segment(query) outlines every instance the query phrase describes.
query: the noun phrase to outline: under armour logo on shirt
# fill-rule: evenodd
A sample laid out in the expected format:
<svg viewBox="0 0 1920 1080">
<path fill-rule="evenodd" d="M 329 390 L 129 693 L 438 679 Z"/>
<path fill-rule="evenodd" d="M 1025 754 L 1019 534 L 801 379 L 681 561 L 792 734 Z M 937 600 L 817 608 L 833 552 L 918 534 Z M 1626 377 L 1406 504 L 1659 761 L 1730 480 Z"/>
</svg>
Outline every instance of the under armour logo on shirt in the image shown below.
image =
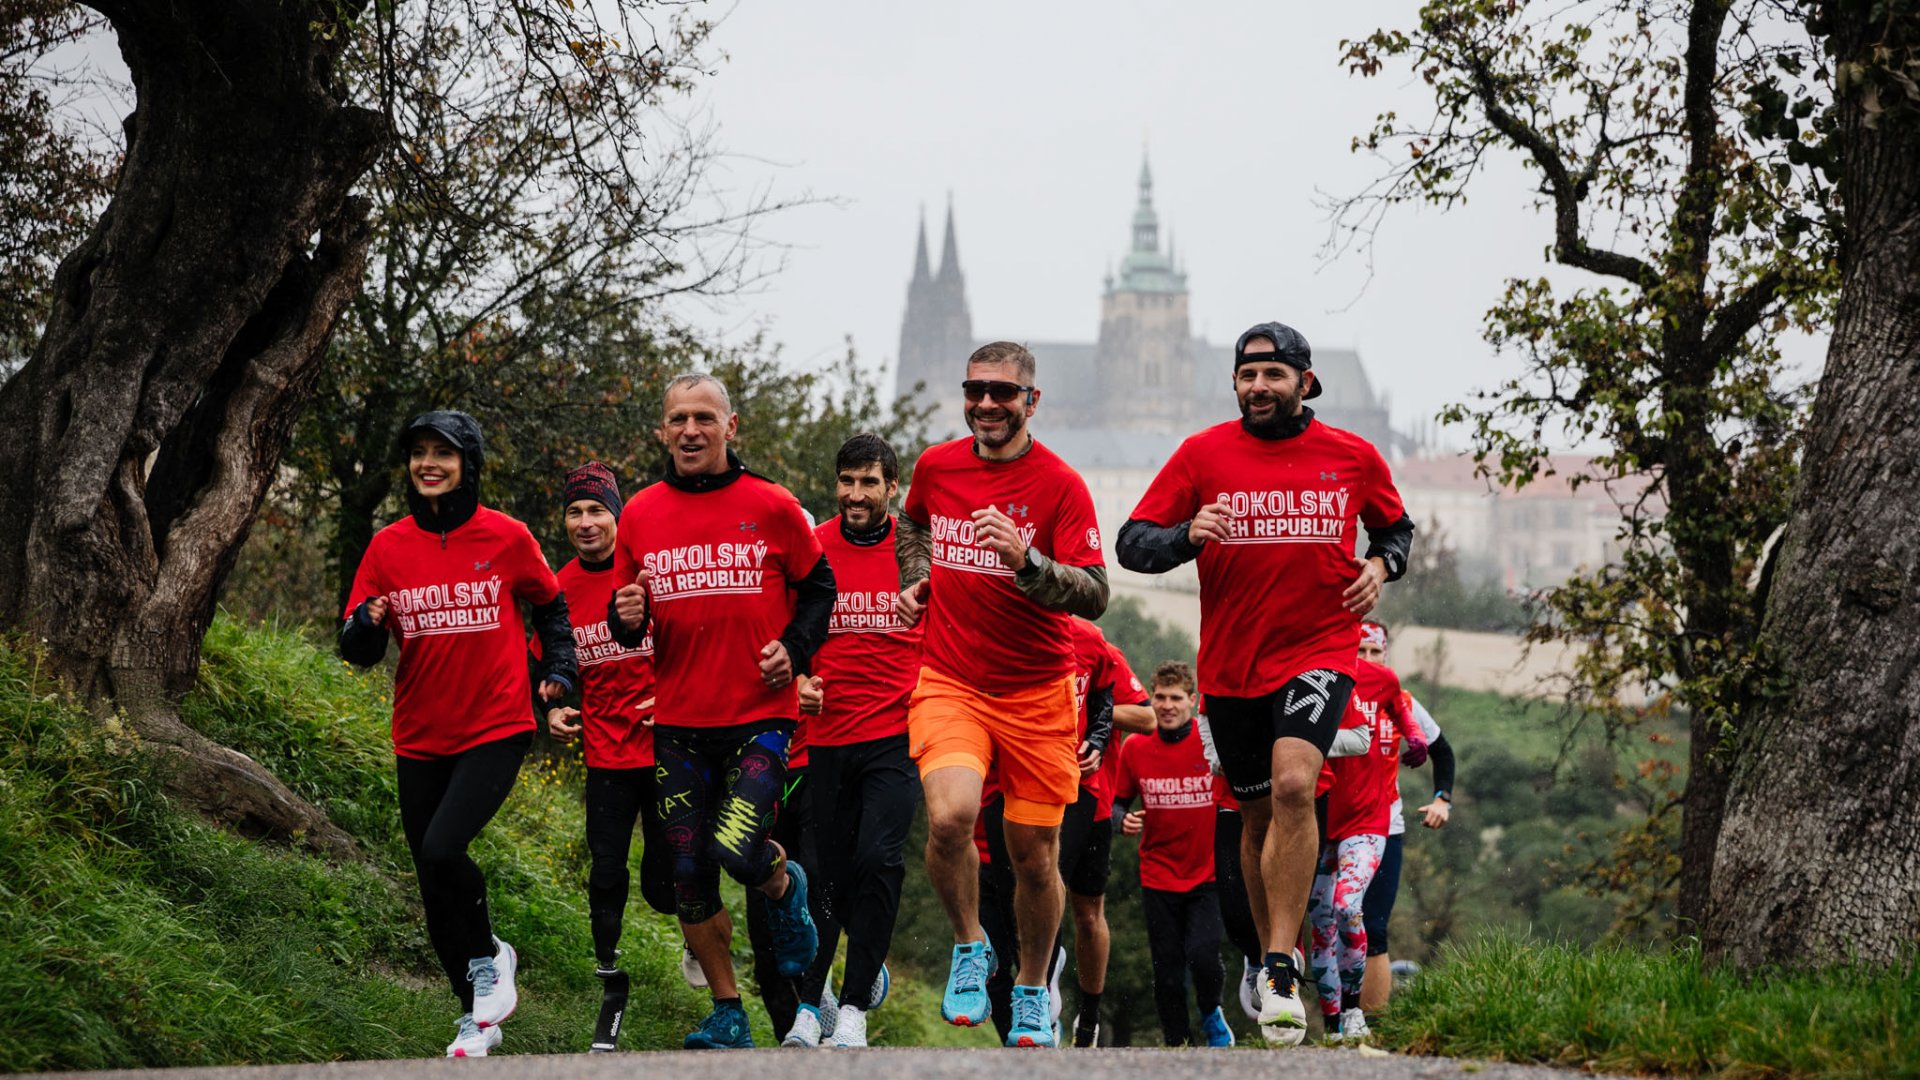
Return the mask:
<svg viewBox="0 0 1920 1080">
<path fill-rule="evenodd" d="M 1030 504 L 1008 504 L 1006 513 L 1010 516 L 1028 516 L 1030 509 Z"/>
<path fill-rule="evenodd" d="M 743 521 L 738 524 L 739 531 L 748 532 L 757 532 L 757 522 Z"/>
<path fill-rule="evenodd" d="M 473 568 L 476 571 L 485 571 L 491 568 L 491 560 L 481 560 L 474 563 Z"/>
<path fill-rule="evenodd" d="M 1324 482 L 1336 482 L 1338 479 L 1338 471 L 1320 471 L 1319 476 L 1320 480 Z"/>
<path fill-rule="evenodd" d="M 1324 670 L 1315 670 L 1300 674 L 1294 681 L 1307 687 L 1307 692 L 1301 693 L 1290 685 L 1284 705 L 1284 714 L 1291 716 L 1299 712 L 1307 711 L 1307 723 L 1318 725 L 1330 702 L 1332 685 L 1339 676 L 1335 673 Z"/>
</svg>

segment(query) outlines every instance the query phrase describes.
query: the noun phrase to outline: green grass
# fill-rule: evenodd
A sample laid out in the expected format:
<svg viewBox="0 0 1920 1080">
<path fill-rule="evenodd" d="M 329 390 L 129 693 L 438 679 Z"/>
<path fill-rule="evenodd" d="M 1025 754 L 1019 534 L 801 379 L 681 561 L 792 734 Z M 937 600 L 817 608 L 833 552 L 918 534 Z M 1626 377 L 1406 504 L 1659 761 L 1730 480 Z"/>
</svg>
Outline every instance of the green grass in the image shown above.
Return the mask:
<svg viewBox="0 0 1920 1080">
<path fill-rule="evenodd" d="M 124 729 L 95 721 L 66 701 L 20 642 L 0 640 L 0 927 L 1 1071 L 438 1056 L 451 1036 L 457 1007 L 427 944 L 397 810 L 388 727 L 391 686 L 385 674 L 358 675 L 290 632 L 242 627 L 223 617 L 208 636 L 201 682 L 182 710 L 196 728 L 263 761 L 357 838 L 364 860 L 339 866 L 282 845 L 244 840 L 175 809 Z M 585 856 L 578 761 L 529 761 L 513 796 L 473 850 L 488 876 L 495 929 L 522 953 L 522 1006 L 507 1027 L 506 1052 L 584 1051 L 599 1000 L 585 909 Z M 622 962 L 634 976 L 624 1047 L 672 1048 L 706 1010 L 705 998 L 680 980 L 677 928 L 635 901 L 627 920 Z M 907 1011 L 926 1012 L 925 993 L 906 978 L 896 983 L 896 1002 L 873 1016 L 875 1041 L 932 1040 Z M 758 1040 L 771 1040 L 766 1018 L 749 997 Z M 728 888 L 737 926 L 745 926 L 738 887 Z"/>
<path fill-rule="evenodd" d="M 1693 950 L 1650 951 L 1616 944 L 1584 947 L 1489 936 L 1443 949 L 1440 960 L 1394 997 L 1392 1007 L 1372 1025 L 1388 1046 L 1416 1053 L 1543 1063 L 1615 1072 L 1733 1077 L 1920 1077 L 1920 964 L 1886 972 L 1837 967 L 1823 971 L 1760 975 L 1748 981 L 1728 972 L 1704 971 Z"/>
</svg>

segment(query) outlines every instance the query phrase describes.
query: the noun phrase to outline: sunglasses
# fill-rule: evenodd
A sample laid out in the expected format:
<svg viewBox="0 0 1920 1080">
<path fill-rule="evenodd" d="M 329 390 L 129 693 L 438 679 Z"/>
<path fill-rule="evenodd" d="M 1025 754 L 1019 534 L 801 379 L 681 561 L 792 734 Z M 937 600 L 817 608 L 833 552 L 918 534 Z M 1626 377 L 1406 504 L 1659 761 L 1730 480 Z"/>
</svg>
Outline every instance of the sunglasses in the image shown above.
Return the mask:
<svg viewBox="0 0 1920 1080">
<path fill-rule="evenodd" d="M 1021 394 L 1035 390 L 1034 386 L 995 380 L 964 380 L 961 386 L 967 400 L 971 402 L 978 402 L 989 396 L 997 404 L 1008 404 Z"/>
</svg>

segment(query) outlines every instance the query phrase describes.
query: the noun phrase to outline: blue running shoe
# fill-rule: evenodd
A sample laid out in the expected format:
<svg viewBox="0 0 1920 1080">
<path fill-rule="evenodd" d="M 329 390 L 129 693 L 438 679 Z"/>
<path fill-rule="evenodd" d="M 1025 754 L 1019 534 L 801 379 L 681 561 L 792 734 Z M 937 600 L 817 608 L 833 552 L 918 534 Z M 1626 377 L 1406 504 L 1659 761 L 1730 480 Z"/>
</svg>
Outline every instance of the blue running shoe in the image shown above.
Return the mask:
<svg viewBox="0 0 1920 1080">
<path fill-rule="evenodd" d="M 1012 989 L 1011 1009 L 1012 1023 L 1004 1044 L 1010 1047 L 1057 1047 L 1059 1043 L 1057 1022 L 1051 1017 L 1050 994 L 1046 987 L 1015 985 Z"/>
<path fill-rule="evenodd" d="M 769 903 L 768 910 L 775 957 L 779 974 L 787 978 L 797 978 L 803 975 L 814 960 L 818 945 L 818 933 L 809 911 L 807 876 L 799 863 L 789 860 L 785 866 L 791 883 L 784 898 Z"/>
<path fill-rule="evenodd" d="M 957 1026 L 979 1026 L 988 1020 L 991 1011 L 985 985 L 997 969 L 997 962 L 991 946 L 984 941 L 954 946 L 949 979 L 943 999 L 942 1014 L 946 1021 Z"/>
<path fill-rule="evenodd" d="M 736 1002 L 723 1003 L 716 1002 L 711 1012 L 696 1030 L 688 1034 L 683 1041 L 683 1048 L 692 1050 L 703 1049 L 741 1049 L 754 1047 L 747 1016 L 742 1006 Z"/>
<path fill-rule="evenodd" d="M 890 988 L 890 976 L 888 968 L 883 963 L 870 991 L 869 1003 L 867 1007 L 868 1011 L 879 1008 L 886 998 Z"/>
<path fill-rule="evenodd" d="M 1202 1028 L 1208 1047 L 1231 1047 L 1235 1045 L 1235 1039 L 1221 1008 L 1217 1007 L 1203 1019 Z"/>
</svg>

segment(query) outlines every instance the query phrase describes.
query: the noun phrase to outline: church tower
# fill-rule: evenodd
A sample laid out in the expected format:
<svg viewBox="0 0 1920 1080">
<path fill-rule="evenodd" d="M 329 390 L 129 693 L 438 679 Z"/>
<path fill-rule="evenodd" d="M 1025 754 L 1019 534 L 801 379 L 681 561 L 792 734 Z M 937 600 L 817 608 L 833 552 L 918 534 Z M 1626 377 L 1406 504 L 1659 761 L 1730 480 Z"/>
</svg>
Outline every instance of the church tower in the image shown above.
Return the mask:
<svg viewBox="0 0 1920 1080">
<path fill-rule="evenodd" d="M 898 354 L 897 393 L 910 393 L 917 382 L 925 382 L 924 399 L 941 407 L 932 420 L 934 434 L 961 427 L 957 409 L 958 383 L 964 378 L 965 362 L 974 347 L 964 277 L 960 268 L 951 195 L 948 204 L 939 273 L 931 272 L 923 209 L 917 241 L 915 259 Z"/>
<path fill-rule="evenodd" d="M 1143 154 L 1138 201 L 1132 222 L 1130 250 L 1121 262 L 1118 276 L 1108 275 L 1102 301 L 1102 314 L 1097 351 L 1105 427 L 1172 433 L 1179 431 L 1191 388 L 1193 356 L 1186 275 L 1177 268 L 1170 248 L 1161 250 L 1158 217 L 1153 205 L 1151 168 Z"/>
</svg>

